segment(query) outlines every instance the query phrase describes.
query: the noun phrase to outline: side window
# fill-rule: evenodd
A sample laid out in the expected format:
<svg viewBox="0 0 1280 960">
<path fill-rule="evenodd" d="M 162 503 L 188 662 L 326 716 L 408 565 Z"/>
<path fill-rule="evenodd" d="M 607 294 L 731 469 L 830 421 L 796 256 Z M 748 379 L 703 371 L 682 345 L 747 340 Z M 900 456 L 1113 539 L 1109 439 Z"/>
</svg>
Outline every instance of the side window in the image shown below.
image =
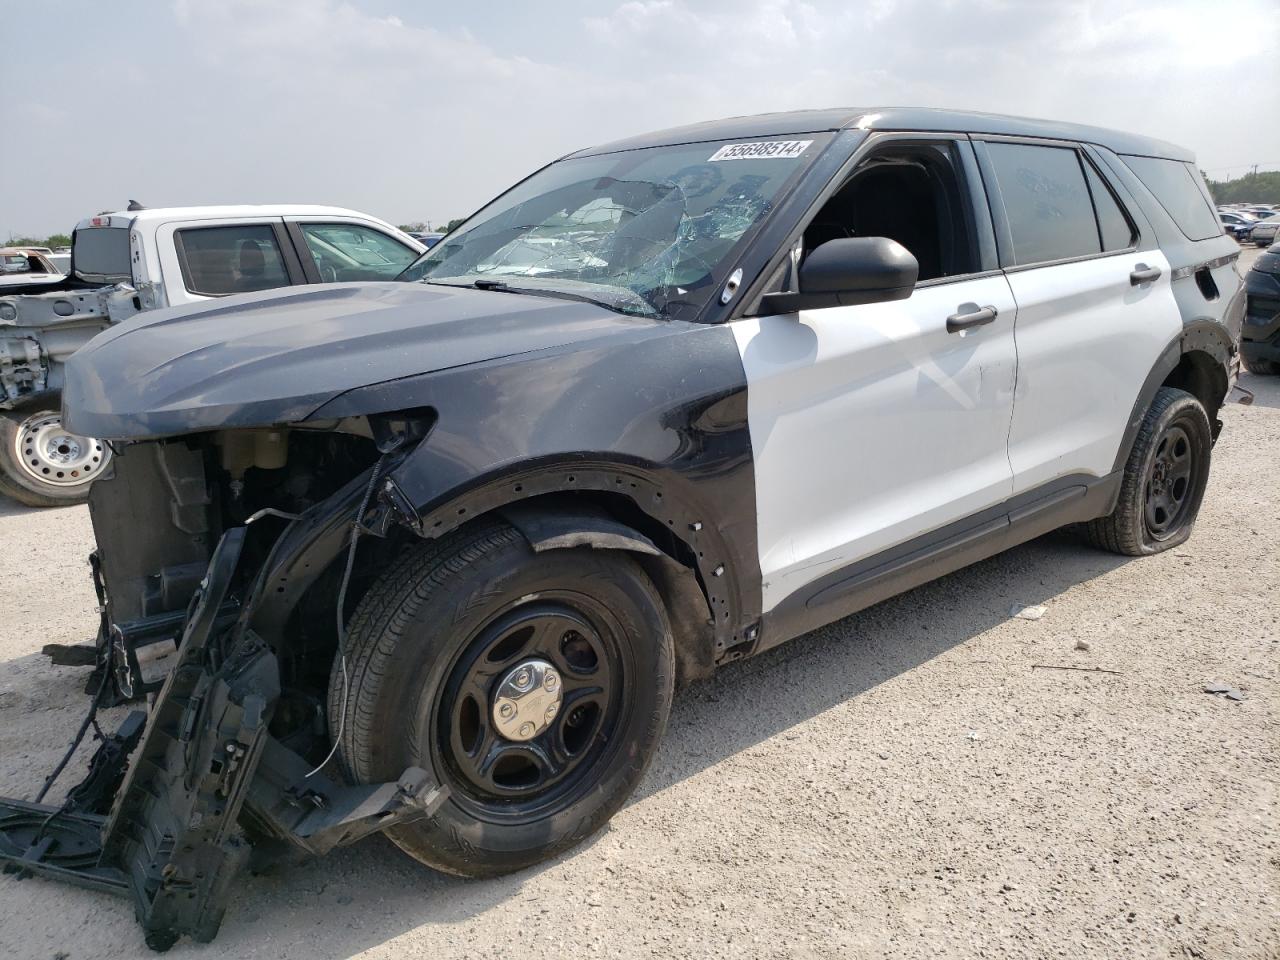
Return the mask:
<svg viewBox="0 0 1280 960">
<path fill-rule="evenodd" d="M 1187 238 L 1191 240 L 1202 240 L 1221 235 L 1221 228 L 1214 215 L 1214 211 L 1201 185 L 1200 177 L 1192 165 L 1174 160 L 1124 155 L 1122 160 L 1151 192 Z"/>
<path fill-rule="evenodd" d="M 218 296 L 277 288 L 290 284 L 273 228 L 267 224 L 246 224 L 225 226 L 185 228 L 174 232 L 185 286 L 192 293 L 209 296 Z"/>
<path fill-rule="evenodd" d="M 1084 167 L 1097 218 L 1103 252 L 1122 250 L 1132 246 L 1136 238 L 1136 232 L 1112 191 L 1089 162 L 1085 161 Z"/>
<path fill-rule="evenodd" d="M 830 240 L 849 237 L 887 237 L 899 243 L 915 256 L 920 266 L 918 282 L 973 273 L 978 271 L 978 257 L 969 192 L 964 188 L 963 165 L 950 142 L 898 143 L 880 148 L 859 165 L 846 182 L 814 215 L 803 234 L 803 254 Z"/>
<path fill-rule="evenodd" d="M 1001 193 L 1012 239 L 1014 264 L 1021 265 L 1099 254 L 1101 246 L 1089 192 L 1077 151 L 1071 148 L 1000 142 L 989 142 L 987 149 Z"/>
<path fill-rule="evenodd" d="M 300 223 L 299 226 L 323 282 L 378 280 L 392 280 L 419 256 L 417 252 L 378 230 L 361 225 L 338 223 Z"/>
</svg>

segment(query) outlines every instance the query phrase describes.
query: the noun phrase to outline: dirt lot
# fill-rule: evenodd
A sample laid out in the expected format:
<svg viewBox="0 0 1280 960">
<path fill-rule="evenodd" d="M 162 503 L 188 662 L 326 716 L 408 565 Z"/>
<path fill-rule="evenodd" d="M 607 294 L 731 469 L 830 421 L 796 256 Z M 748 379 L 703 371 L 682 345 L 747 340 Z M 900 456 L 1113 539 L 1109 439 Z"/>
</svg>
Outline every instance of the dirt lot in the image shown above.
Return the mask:
<svg viewBox="0 0 1280 960">
<path fill-rule="evenodd" d="M 600 836 L 560 860 L 500 881 L 462 882 L 422 869 L 380 838 L 275 876 L 245 879 L 214 946 L 180 945 L 173 955 L 286 958 L 583 956 L 1276 958 L 1280 956 L 1280 675 L 1280 379 L 1243 378 L 1257 404 L 1229 406 L 1200 523 L 1188 545 L 1158 557 L 1133 561 L 1093 551 L 1065 534 L 1046 537 L 727 670 L 679 696 L 667 739 L 639 793 Z M 86 708 L 81 670 L 51 668 L 37 653 L 43 642 L 83 640 L 95 626 L 85 557 L 93 542 L 84 508 L 34 512 L 0 500 L 0 791 L 32 797 Z M 147 956 L 127 902 L 53 883 L 0 877 L 0 955 L 19 959 Z M 1048 612 L 1036 622 L 1009 617 L 1012 604 L 1043 604 Z M 1240 703 L 1201 692 L 1217 680 L 1243 691 Z M 1034 665 L 1099 666 L 1116 674 L 1037 669 Z"/>
</svg>

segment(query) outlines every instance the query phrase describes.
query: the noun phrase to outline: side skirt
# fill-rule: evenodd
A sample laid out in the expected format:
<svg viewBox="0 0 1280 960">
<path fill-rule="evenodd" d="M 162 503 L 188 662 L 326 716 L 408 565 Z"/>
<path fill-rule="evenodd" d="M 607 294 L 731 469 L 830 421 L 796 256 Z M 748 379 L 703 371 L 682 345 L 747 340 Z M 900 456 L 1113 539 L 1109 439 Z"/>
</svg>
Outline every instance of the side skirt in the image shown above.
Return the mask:
<svg viewBox="0 0 1280 960">
<path fill-rule="evenodd" d="M 757 653 L 852 614 L 870 606 L 1068 524 L 1101 517 L 1113 510 L 1122 484 L 1121 470 L 1100 478 L 1080 475 L 1060 478 L 1034 490 L 834 572 L 792 594 L 764 615 Z"/>
</svg>

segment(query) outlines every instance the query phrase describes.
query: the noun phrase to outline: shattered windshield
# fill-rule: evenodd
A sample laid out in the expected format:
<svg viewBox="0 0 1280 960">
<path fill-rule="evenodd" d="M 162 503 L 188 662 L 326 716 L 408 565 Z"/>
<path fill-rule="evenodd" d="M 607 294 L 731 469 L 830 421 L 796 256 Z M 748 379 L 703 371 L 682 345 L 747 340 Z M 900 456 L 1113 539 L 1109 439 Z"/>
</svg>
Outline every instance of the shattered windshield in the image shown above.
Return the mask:
<svg viewBox="0 0 1280 960">
<path fill-rule="evenodd" d="M 830 136 L 807 133 L 803 139 L 752 142 L 720 141 L 657 147 L 565 160 L 551 165 L 492 202 L 409 267 L 400 278 L 590 300 L 621 312 L 690 320 L 726 279 L 749 232 L 764 219 Z"/>
</svg>

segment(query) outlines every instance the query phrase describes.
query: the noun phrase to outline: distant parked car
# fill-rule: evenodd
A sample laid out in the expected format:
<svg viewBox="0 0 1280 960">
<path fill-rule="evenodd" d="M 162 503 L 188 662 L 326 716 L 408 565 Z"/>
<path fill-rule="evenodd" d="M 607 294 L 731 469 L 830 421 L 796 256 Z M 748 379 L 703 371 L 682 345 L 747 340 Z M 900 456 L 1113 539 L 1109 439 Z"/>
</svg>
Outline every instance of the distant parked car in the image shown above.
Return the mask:
<svg viewBox="0 0 1280 960">
<path fill-rule="evenodd" d="M 1239 242 L 1249 241 L 1256 220 L 1250 216 L 1241 212 L 1234 211 L 1218 210 L 1219 217 L 1224 227 L 1224 232 L 1232 236 Z"/>
<path fill-rule="evenodd" d="M 423 244 L 429 249 L 441 240 L 445 234 L 438 232 L 410 232 L 409 235 Z"/>
<path fill-rule="evenodd" d="M 1272 211 L 1272 215 L 1258 220 L 1252 227 L 1250 233 L 1250 240 L 1260 247 L 1269 247 L 1280 238 L 1280 212 Z"/>
<path fill-rule="evenodd" d="M 51 283 L 62 280 L 64 275 L 51 260 L 49 255 L 37 248 L 0 248 L 0 287 L 32 284 Z"/>
<path fill-rule="evenodd" d="M 1245 279 L 1247 298 L 1246 314 L 1242 328 L 1240 349 L 1245 368 L 1252 373 L 1262 375 L 1273 375 L 1280 372 L 1280 243 L 1276 243 L 1258 257 Z"/>
</svg>

